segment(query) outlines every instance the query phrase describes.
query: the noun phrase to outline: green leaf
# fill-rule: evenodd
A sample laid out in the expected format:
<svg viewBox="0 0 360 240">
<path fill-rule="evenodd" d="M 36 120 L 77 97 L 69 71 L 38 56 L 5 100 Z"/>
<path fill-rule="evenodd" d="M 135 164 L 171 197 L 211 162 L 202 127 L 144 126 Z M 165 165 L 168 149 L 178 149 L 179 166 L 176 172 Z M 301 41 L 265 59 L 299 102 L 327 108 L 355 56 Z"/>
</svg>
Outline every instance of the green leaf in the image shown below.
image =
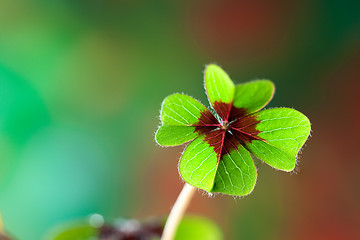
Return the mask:
<svg viewBox="0 0 360 240">
<path fill-rule="evenodd" d="M 84 223 L 69 223 L 52 230 L 50 234 L 44 239 L 49 240 L 83 240 L 94 239 L 98 239 L 98 229 L 93 227 L 88 224 Z"/>
<path fill-rule="evenodd" d="M 175 240 L 223 240 L 223 235 L 219 227 L 212 221 L 208 219 L 203 217 L 191 216 L 185 216 L 182 220 L 179 225 L 176 233 Z"/>
<path fill-rule="evenodd" d="M 206 107 L 193 98 L 183 94 L 174 94 L 167 97 L 163 102 L 161 112 L 161 117 L 162 125 L 156 133 L 155 138 L 158 144 L 165 146 L 176 146 L 192 140 L 201 134 L 201 131 L 196 132 L 196 127 L 203 127 L 201 126 L 211 127 L 218 123 L 216 119 Z"/>
<path fill-rule="evenodd" d="M 218 66 L 213 64 L 211 64 L 206 66 L 205 73 L 205 85 L 208 97 L 209 100 L 213 108 L 216 112 L 223 120 L 227 120 L 229 114 L 231 109 L 231 105 L 233 100 L 235 88 L 234 84 L 230 78 L 225 71 Z"/>
<path fill-rule="evenodd" d="M 280 170 L 291 171 L 295 168 L 297 155 L 299 151 L 304 144 L 310 134 L 311 126 L 310 122 L 306 116 L 296 110 L 288 108 L 276 108 L 272 109 L 264 110 L 254 114 L 260 122 L 255 128 L 261 132 L 257 136 L 264 140 L 256 140 L 246 145 L 253 155 L 259 158 L 271 166 Z"/>
<path fill-rule="evenodd" d="M 215 140 L 214 136 L 218 136 L 217 141 L 210 144 L 206 141 L 205 136 L 200 137 L 194 140 L 186 149 L 180 161 L 179 167 L 180 173 L 185 181 L 194 186 L 205 190 L 209 192 L 218 192 L 231 195 L 242 196 L 249 194 L 253 189 L 255 185 L 257 176 L 256 168 L 249 153 L 244 147 L 237 143 L 235 139 L 232 139 L 232 143 L 230 143 L 231 138 L 225 134 L 218 133 L 214 133 L 210 138 Z M 225 153 L 222 157 L 220 152 L 214 151 L 220 146 L 222 146 Z M 233 148 L 229 151 L 231 145 Z"/>
<path fill-rule="evenodd" d="M 157 130 L 156 135 L 156 139 L 157 143 L 163 146 L 176 146 L 192 140 L 198 136 L 198 133 L 195 132 L 195 127 L 185 126 L 162 126 Z"/>
<path fill-rule="evenodd" d="M 187 146 L 180 160 L 179 166 L 179 170 L 181 175 L 185 181 L 191 185 L 210 192 L 213 187 L 214 181 L 215 176 L 217 168 L 217 155 L 207 142 L 204 141 L 204 136 L 202 136 L 197 138 Z"/>
<path fill-rule="evenodd" d="M 193 98 L 189 96 L 182 94 L 174 94 L 165 98 L 162 104 L 161 114 L 162 126 L 191 126 L 197 123 L 201 116 L 201 112 L 206 112 L 207 108 L 199 102 Z"/>
<path fill-rule="evenodd" d="M 271 81 L 267 80 L 256 80 L 248 83 L 240 84 L 235 86 L 235 91 L 233 105 L 238 108 L 242 108 L 246 110 L 247 113 L 252 113 L 257 111 L 261 109 L 268 104 L 268 103 L 272 98 L 275 90 L 275 86 Z"/>
<path fill-rule="evenodd" d="M 227 194 L 231 195 L 242 196 L 250 194 L 253 189 L 254 189 L 257 177 L 256 168 L 252 159 L 249 153 L 245 148 L 240 145 L 237 149 L 232 150 L 229 154 L 224 155 L 224 156 L 220 162 L 218 167 L 214 185 L 212 192 L 218 192 Z"/>
</svg>

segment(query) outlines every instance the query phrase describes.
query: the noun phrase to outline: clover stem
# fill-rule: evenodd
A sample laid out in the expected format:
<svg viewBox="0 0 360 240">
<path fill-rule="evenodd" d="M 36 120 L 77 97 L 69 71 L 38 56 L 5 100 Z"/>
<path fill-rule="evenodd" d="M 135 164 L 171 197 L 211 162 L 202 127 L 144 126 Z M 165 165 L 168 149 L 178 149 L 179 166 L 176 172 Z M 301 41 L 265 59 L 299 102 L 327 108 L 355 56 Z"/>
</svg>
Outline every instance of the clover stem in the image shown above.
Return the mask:
<svg viewBox="0 0 360 240">
<path fill-rule="evenodd" d="M 3 231 L 3 226 L 1 214 L 0 212 L 0 233 L 4 232 Z"/>
<path fill-rule="evenodd" d="M 162 240 L 173 240 L 177 230 L 179 224 L 182 218 L 191 199 L 196 191 L 196 188 L 186 183 L 185 184 L 174 205 L 170 213 L 165 225 L 161 239 Z"/>
</svg>

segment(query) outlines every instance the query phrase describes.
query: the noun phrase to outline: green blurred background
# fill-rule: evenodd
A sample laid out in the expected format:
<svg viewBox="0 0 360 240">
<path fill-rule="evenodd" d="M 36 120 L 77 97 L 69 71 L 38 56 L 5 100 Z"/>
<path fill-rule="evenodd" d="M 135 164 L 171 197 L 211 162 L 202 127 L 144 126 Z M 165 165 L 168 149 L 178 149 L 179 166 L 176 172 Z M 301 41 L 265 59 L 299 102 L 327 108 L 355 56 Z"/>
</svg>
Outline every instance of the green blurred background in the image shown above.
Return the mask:
<svg viewBox="0 0 360 240">
<path fill-rule="evenodd" d="M 307 115 L 312 122 L 313 133 L 301 157 L 296 174 L 288 174 L 276 171 L 257 160 L 259 176 L 256 188 L 250 196 L 240 199 L 224 196 L 209 197 L 199 192 L 188 211 L 214 219 L 224 231 L 226 239 L 256 240 L 265 239 L 360 239 L 359 147 L 360 121 L 359 105 L 360 69 L 360 2 L 339 0 L 209 1 L 172 1 L 160 0 L 146 1 L 76 0 L 1 0 L 0 5 L 0 209 L 6 230 L 21 240 L 40 240 L 53 226 L 69 220 L 83 218 L 94 212 L 102 214 L 109 220 L 119 217 L 143 217 L 167 214 L 183 184 L 177 172 L 177 162 L 183 147 L 162 149 L 152 140 L 159 121 L 158 116 L 161 102 L 165 96 L 175 92 L 185 92 L 207 104 L 202 81 L 202 72 L 206 63 L 218 63 L 228 72 L 234 81 L 238 83 L 258 78 L 268 78 L 275 82 L 278 91 L 269 107 L 282 106 L 294 107 Z"/>
</svg>

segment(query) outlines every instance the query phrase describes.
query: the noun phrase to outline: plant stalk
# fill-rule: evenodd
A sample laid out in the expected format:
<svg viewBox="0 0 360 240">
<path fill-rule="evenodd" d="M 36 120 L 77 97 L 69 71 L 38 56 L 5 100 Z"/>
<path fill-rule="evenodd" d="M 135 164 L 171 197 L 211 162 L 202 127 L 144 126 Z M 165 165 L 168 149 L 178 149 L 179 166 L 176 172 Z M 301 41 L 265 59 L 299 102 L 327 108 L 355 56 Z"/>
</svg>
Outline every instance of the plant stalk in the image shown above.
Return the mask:
<svg viewBox="0 0 360 240">
<path fill-rule="evenodd" d="M 0 233 L 3 233 L 3 225 L 2 221 L 1 212 L 0 214 Z"/>
<path fill-rule="evenodd" d="M 196 191 L 196 188 L 192 186 L 187 183 L 186 182 L 174 205 L 170 213 L 165 225 L 161 239 L 162 240 L 173 240 L 177 230 L 179 224 L 188 206 L 191 199 Z"/>
</svg>

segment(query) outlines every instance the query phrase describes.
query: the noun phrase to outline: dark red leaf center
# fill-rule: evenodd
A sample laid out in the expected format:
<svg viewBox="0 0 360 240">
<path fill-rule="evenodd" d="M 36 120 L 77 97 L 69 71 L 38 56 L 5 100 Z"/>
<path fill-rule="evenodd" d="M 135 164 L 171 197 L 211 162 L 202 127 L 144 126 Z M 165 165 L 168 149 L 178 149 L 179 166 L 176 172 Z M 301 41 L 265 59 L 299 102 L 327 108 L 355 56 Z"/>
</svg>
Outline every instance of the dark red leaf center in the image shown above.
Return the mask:
<svg viewBox="0 0 360 240">
<path fill-rule="evenodd" d="M 237 149 L 239 145 L 246 147 L 246 144 L 250 143 L 254 140 L 263 140 L 257 135 L 261 132 L 256 129 L 256 125 L 260 122 L 254 115 L 247 114 L 246 109 L 241 108 L 237 108 L 230 104 L 219 102 L 214 102 L 214 109 L 218 114 L 222 121 L 220 123 L 211 112 L 207 110 L 201 114 L 199 121 L 195 125 L 195 131 L 205 136 L 204 140 L 211 146 L 213 147 L 218 157 L 219 162 L 225 154 L 229 154 L 233 149 Z"/>
</svg>

